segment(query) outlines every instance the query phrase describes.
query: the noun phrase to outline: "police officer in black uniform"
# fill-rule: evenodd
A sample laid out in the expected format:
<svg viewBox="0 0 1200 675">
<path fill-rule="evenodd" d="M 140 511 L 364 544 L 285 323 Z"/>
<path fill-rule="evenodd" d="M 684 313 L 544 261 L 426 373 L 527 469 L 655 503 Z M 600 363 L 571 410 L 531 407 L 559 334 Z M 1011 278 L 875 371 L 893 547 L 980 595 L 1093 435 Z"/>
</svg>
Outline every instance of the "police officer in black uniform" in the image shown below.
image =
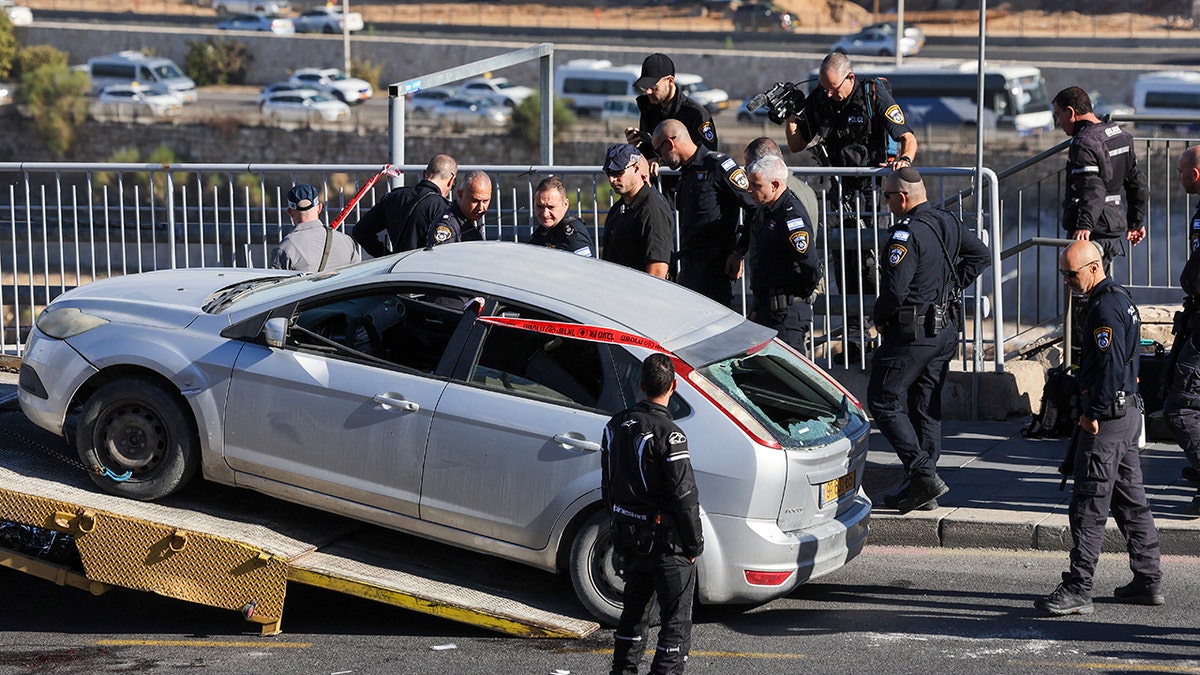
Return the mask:
<svg viewBox="0 0 1200 675">
<path fill-rule="evenodd" d="M 1095 241 L 1103 247 L 1105 265 L 1110 266 L 1114 258 L 1125 254 L 1122 241 L 1127 238 L 1134 246 L 1145 237 L 1144 221 L 1148 191 L 1145 176 L 1138 165 L 1132 137 L 1114 122 L 1101 122 L 1094 113 L 1090 97 L 1080 87 L 1068 87 L 1057 94 L 1053 101 L 1053 110 L 1059 127 L 1072 139 L 1068 153 L 1063 226 L 1074 239 Z"/>
<path fill-rule="evenodd" d="M 1189 221 L 1189 257 L 1180 276 L 1180 285 L 1186 296 L 1183 311 L 1176 316 L 1175 337 L 1166 374 L 1169 379 L 1163 410 L 1165 417 L 1184 453 L 1188 463 L 1182 470 L 1182 478 L 1193 483 L 1200 483 L 1200 204 Z M 1178 161 L 1178 172 L 1180 184 L 1187 193 L 1200 194 L 1200 146 L 1192 146 L 1182 153 Z M 1185 514 L 1200 518 L 1200 492 L 1185 508 Z"/>
<path fill-rule="evenodd" d="M 1059 264 L 1064 283 L 1074 293 L 1088 295 L 1083 346 L 1078 374 L 1082 411 L 1078 423 L 1073 469 L 1074 485 L 1068 512 L 1073 543 L 1069 569 L 1053 592 L 1035 602 L 1035 607 L 1051 615 L 1092 614 L 1093 577 L 1105 535 L 1105 526 L 1110 510 L 1125 539 L 1133 581 L 1113 591 L 1117 601 L 1158 606 L 1164 603 L 1158 536 L 1143 485 L 1141 464 L 1137 444 L 1143 419 L 1137 389 L 1140 318 L 1129 292 L 1106 277 L 1100 247 L 1094 242 L 1076 241 L 1061 253 Z"/>
<path fill-rule="evenodd" d="M 490 177 L 483 171 L 473 170 L 466 175 L 457 193 L 457 197 L 451 206 L 431 225 L 427 240 L 430 246 L 463 241 L 480 241 L 485 239 L 482 220 L 490 204 L 492 185 Z"/>
<path fill-rule="evenodd" d="M 740 213 L 753 211 L 755 204 L 747 190 L 749 184 L 744 169 L 727 155 L 698 146 L 692 141 L 682 123 L 672 118 L 661 123 L 654 132 L 653 143 L 661 158 L 668 166 L 681 169 L 675 197 L 681 231 L 679 284 L 728 306 L 732 299 L 731 277 L 726 270 L 726 263 L 734 248 Z"/>
<path fill-rule="evenodd" d="M 751 319 L 757 323 L 778 330 L 780 338 L 798 350 L 805 351 L 805 340 L 813 315 L 811 303 L 822 274 L 822 267 L 815 249 L 814 227 L 807 209 L 788 187 L 789 170 L 781 158 L 768 154 L 746 167 L 749 183 L 748 190 L 755 202 L 760 205 L 760 212 L 743 231 L 734 254 L 738 259 L 745 258 L 752 235 L 757 247 L 757 255 L 750 273 L 750 281 L 755 303 Z"/>
<path fill-rule="evenodd" d="M 954 300 L 960 290 L 973 282 L 990 261 L 988 250 L 979 238 L 948 212 L 933 208 L 926 200 L 926 190 L 920 174 L 910 166 L 891 173 L 884 181 L 883 196 L 897 219 L 891 230 L 881 276 L 881 289 L 874 307 L 874 320 L 884 339 L 872 358 L 867 402 L 880 432 L 890 442 L 904 466 L 908 483 L 884 505 L 896 507 L 902 514 L 929 505 L 950 490 L 937 474 L 937 463 L 941 450 L 941 395 L 948 368 L 956 348 L 957 319 Z"/>
<path fill-rule="evenodd" d="M 424 171 L 422 180 L 415 185 L 396 188 L 390 191 L 357 222 L 349 234 L 373 257 L 381 257 L 389 254 L 425 247 L 431 224 L 439 218 L 450 205 L 448 198 L 458 169 L 454 158 L 440 153 L 432 158 Z M 386 231 L 387 243 L 381 241 L 378 235 Z"/>
<path fill-rule="evenodd" d="M 533 196 L 535 219 L 539 226 L 535 228 L 528 239 L 528 243 L 567 251 L 586 257 L 594 257 L 591 238 L 584 223 L 578 218 L 569 214 L 569 202 L 564 184 L 557 176 L 551 176 L 542 180 L 535 189 Z"/>
<path fill-rule="evenodd" d="M 649 672 L 653 674 L 683 673 L 690 642 L 692 605 L 696 581 L 696 560 L 704 550 L 698 494 L 690 461 L 686 436 L 674 422 L 668 405 L 675 388 L 675 374 L 671 359 L 665 354 L 652 354 L 642 363 L 641 386 L 647 398 L 612 418 L 605 429 L 602 441 L 602 496 L 610 516 L 614 547 L 624 578 L 623 610 L 614 637 L 613 675 L 636 675 L 645 649 L 651 599 L 656 594 L 661 610 L 657 648 Z"/>
<path fill-rule="evenodd" d="M 603 169 L 613 190 L 621 197 L 608 212 L 605 222 L 602 256 L 605 260 L 643 271 L 659 278 L 667 278 L 673 245 L 673 217 L 666 199 L 640 172 L 642 156 L 632 144 L 612 145 L 607 151 Z"/>
<path fill-rule="evenodd" d="M 651 137 L 653 132 L 665 119 L 677 119 L 682 123 L 695 144 L 715 151 L 718 146 L 716 129 L 710 113 L 706 108 L 682 92 L 675 83 L 675 66 L 670 58 L 659 52 L 646 57 L 642 65 L 641 76 L 633 84 L 634 89 L 642 94 L 635 99 L 641 113 L 639 128 L 629 127 L 625 130 L 627 142 L 634 145 L 644 157 L 654 162 L 659 159 Z"/>
</svg>

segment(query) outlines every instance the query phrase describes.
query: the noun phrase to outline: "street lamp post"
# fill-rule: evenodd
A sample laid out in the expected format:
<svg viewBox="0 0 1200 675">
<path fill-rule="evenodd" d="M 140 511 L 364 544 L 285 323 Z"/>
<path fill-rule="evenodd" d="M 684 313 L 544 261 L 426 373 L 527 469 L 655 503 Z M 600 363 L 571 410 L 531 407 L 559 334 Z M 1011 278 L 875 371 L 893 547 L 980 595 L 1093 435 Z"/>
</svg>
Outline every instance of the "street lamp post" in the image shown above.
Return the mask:
<svg viewBox="0 0 1200 675">
<path fill-rule="evenodd" d="M 343 22 L 342 20 L 343 34 L 344 71 L 347 76 L 351 75 L 350 29 L 348 20 L 349 12 L 349 0 L 342 0 Z"/>
</svg>

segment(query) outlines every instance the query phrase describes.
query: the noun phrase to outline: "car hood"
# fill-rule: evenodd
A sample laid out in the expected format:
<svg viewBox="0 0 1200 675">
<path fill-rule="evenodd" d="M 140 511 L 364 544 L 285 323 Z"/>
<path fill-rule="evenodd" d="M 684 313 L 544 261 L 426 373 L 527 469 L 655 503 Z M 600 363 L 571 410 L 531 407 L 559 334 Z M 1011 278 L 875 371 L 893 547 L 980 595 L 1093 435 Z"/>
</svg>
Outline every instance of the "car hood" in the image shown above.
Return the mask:
<svg viewBox="0 0 1200 675">
<path fill-rule="evenodd" d="M 55 299 L 48 310 L 74 307 L 91 314 L 122 323 L 171 329 L 185 328 L 202 312 L 201 307 L 210 296 L 219 289 L 256 278 L 282 276 L 278 271 L 255 269 L 196 269 L 166 270 L 109 278 L 90 283 L 67 292 Z"/>
</svg>

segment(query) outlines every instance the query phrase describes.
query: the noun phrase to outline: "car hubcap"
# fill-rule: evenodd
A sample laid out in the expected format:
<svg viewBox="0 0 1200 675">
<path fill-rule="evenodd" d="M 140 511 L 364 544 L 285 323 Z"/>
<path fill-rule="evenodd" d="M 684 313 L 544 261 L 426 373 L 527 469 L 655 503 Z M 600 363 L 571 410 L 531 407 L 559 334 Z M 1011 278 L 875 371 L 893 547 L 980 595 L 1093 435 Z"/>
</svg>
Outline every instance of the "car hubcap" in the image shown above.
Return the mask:
<svg viewBox="0 0 1200 675">
<path fill-rule="evenodd" d="M 131 405 L 118 408 L 110 415 L 109 420 L 102 430 L 105 452 L 117 466 L 112 468 L 135 471 L 143 471 L 156 466 L 169 439 L 164 424 L 154 412 L 142 406 Z"/>
</svg>

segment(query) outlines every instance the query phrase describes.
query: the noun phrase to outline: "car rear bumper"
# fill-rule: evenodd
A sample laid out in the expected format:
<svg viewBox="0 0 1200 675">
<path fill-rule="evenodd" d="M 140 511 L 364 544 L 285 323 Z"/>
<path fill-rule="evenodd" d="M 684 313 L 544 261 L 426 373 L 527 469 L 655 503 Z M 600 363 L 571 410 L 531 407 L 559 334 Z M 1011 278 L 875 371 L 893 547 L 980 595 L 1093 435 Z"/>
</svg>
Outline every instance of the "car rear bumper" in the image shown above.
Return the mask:
<svg viewBox="0 0 1200 675">
<path fill-rule="evenodd" d="M 699 599 L 706 604 L 762 603 L 785 595 L 803 583 L 837 570 L 860 553 L 867 539 L 871 506 L 870 500 L 860 491 L 837 518 L 807 529 L 784 533 L 774 522 L 708 514 L 706 519 L 705 550 L 700 560 L 699 581 Z M 750 584 L 746 578 L 746 571 L 792 573 L 781 584 L 768 586 Z"/>
</svg>

